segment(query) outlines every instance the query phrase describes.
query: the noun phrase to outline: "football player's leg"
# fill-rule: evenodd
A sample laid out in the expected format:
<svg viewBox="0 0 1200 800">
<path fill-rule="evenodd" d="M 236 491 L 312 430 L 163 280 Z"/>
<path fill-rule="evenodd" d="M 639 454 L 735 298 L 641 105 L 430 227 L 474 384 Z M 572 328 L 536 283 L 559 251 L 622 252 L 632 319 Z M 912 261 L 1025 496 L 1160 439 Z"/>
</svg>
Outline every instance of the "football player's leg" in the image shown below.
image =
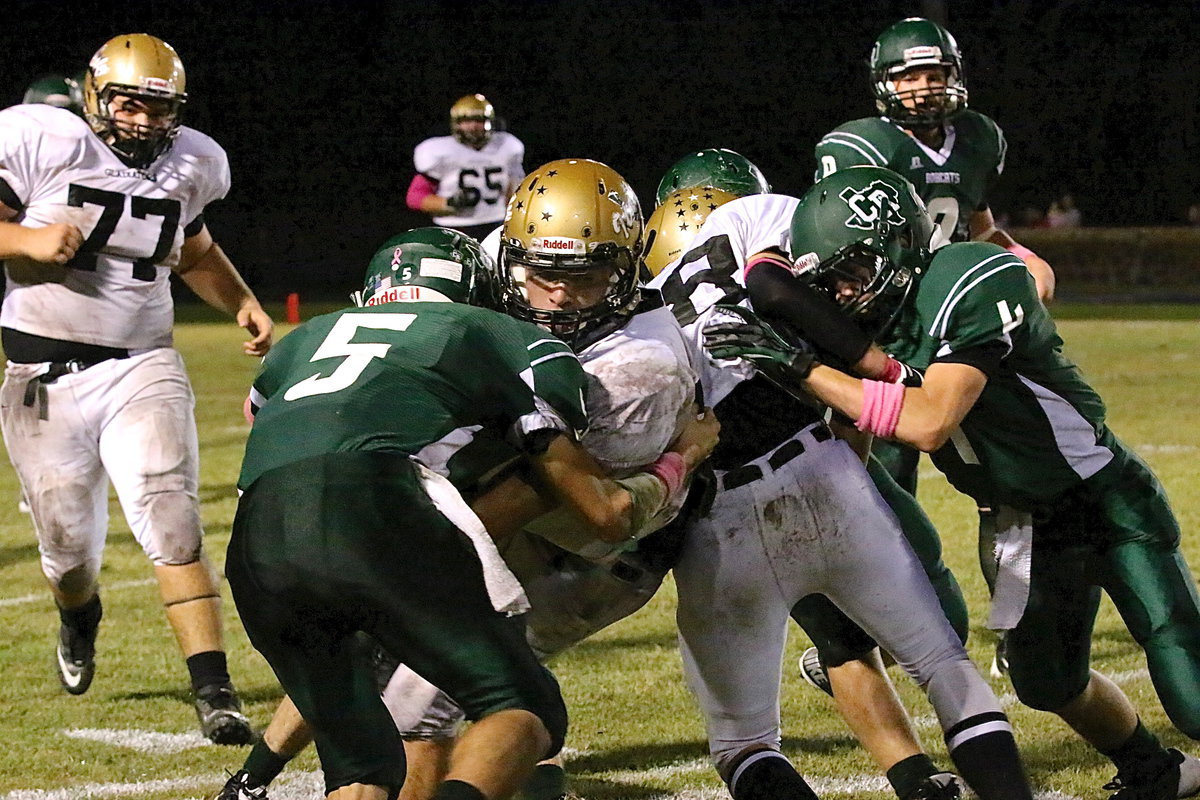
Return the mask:
<svg viewBox="0 0 1200 800">
<path fill-rule="evenodd" d="M 64 375 L 51 384 L 30 383 L 39 365 L 9 363 L 0 396 L 0 421 L 5 443 L 29 506 L 38 542 L 42 569 L 61 616 L 56 653 L 59 681 L 70 694 L 83 694 L 89 687 L 95 672 L 95 642 L 101 615 L 98 580 L 107 528 L 107 480 L 97 452 L 95 426 L 88 423 L 90 409 L 79 404 L 74 387 L 89 380 L 86 372 Z"/>
<path fill-rule="evenodd" d="M 258 480 L 241 498 L 226 559 L 226 575 L 250 642 L 265 656 L 305 721 L 312 726 L 328 792 L 360 784 L 398 791 L 405 775 L 401 739 L 381 699 L 370 666 L 355 647 L 354 633 L 362 624 L 365 605 L 359 588 L 379 570 L 387 571 L 397 560 L 394 552 L 383 553 L 385 564 L 372 555 L 371 529 L 357 527 L 360 504 L 341 504 L 330 510 L 323 501 L 328 495 L 361 491 L 369 482 L 369 472 L 318 468 L 277 471 Z M 283 548 L 283 540 L 310 540 L 312 548 Z M 405 503 L 403 493 L 392 496 L 394 502 Z M 342 472 L 347 485 L 337 483 Z M 404 587 L 399 579 L 391 587 Z"/>
<path fill-rule="evenodd" d="M 193 414 L 194 399 L 178 354 L 168 348 L 116 362 L 121 378 L 108 397 L 110 413 L 100 437 L 100 453 L 135 537 L 153 564 L 166 614 L 187 665 L 201 727 L 207 737 L 221 744 L 245 744 L 253 735 L 229 676 L 223 640 L 217 577 L 202 554 L 198 493 L 198 446 Z"/>
<path fill-rule="evenodd" d="M 817 646 L 837 709 L 859 741 L 887 776 L 898 797 L 909 797 L 925 780 L 941 771 L 925 753 L 906 710 L 901 703 L 887 674 L 874 641 L 823 595 L 814 594 L 804 598 L 793 607 L 791 614 Z"/>
<path fill-rule="evenodd" d="M 1104 551 L 1099 580 L 1112 599 L 1134 639 L 1145 649 L 1147 664 L 1155 689 L 1172 723 L 1190 738 L 1200 740 L 1200 699 L 1195 688 L 1200 685 L 1200 603 L 1192 573 L 1178 546 L 1179 528 L 1160 484 L 1145 468 L 1144 492 L 1125 491 L 1122 503 L 1110 502 L 1110 525 L 1118 530 L 1119 544 Z"/>
<path fill-rule="evenodd" d="M 836 493 L 865 544 L 845 549 L 847 556 L 833 564 L 823 577 L 823 592 L 892 654 L 927 693 L 945 733 L 948 749 L 961 775 L 981 798 L 1031 798 L 1010 726 L 993 692 L 975 669 L 941 610 L 929 581 L 882 498 L 871 490 L 870 477 L 848 449 L 838 468 L 826 474 L 833 477 L 816 490 Z"/>
<path fill-rule="evenodd" d="M 964 644 L 969 632 L 969 615 L 961 589 L 954 575 L 942 560 L 942 546 L 938 532 L 915 498 L 915 482 L 912 491 L 903 488 L 873 454 L 867 464 L 869 475 L 880 494 L 896 516 L 907 541 L 917 556 L 935 590 L 943 612 Z M 910 449 L 913 454 L 920 454 Z"/>
<path fill-rule="evenodd" d="M 420 530 L 423 545 L 419 552 L 397 544 L 396 561 L 405 561 L 403 594 L 395 591 L 393 582 L 379 582 L 380 591 L 371 600 L 385 612 L 367 629 L 385 649 L 426 680 L 440 686 L 474 723 L 455 748 L 447 780 L 468 783 L 488 796 L 507 795 L 519 788 L 539 759 L 555 754 L 561 747 L 566 728 L 566 710 L 554 678 L 538 661 L 526 642 L 523 621 L 494 610 L 489 599 L 479 558 L 465 536 L 435 509 L 422 492 L 408 502 L 409 518 L 414 530 Z M 388 561 L 388 552 L 375 552 L 375 557 Z M 386 507 L 394 507 L 394 496 L 387 497 Z M 451 639 L 443 634 L 449 628 L 457 634 Z"/>
<path fill-rule="evenodd" d="M 796 598 L 784 595 L 762 544 L 763 537 L 789 535 L 783 528 L 793 520 L 780 518 L 768 527 L 756 512 L 768 502 L 754 490 L 761 481 L 719 493 L 708 516 L 693 523 L 674 571 L 679 595 L 677 618 L 685 677 L 704 714 L 711 757 L 735 800 L 784 796 L 807 797 L 812 791 L 779 750 L 780 738 L 779 688 L 788 609 Z M 773 485 L 759 488 L 768 494 L 780 495 L 795 488 Z"/>
</svg>

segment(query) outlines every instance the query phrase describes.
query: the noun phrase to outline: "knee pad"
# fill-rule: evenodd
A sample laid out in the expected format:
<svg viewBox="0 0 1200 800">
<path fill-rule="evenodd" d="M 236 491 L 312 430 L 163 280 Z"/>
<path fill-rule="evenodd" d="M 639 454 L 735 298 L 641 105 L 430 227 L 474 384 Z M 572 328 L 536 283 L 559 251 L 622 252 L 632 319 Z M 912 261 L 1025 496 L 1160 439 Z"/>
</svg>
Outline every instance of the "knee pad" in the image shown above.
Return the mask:
<svg viewBox="0 0 1200 800">
<path fill-rule="evenodd" d="M 151 561 L 157 565 L 186 565 L 200 558 L 202 529 L 196 499 L 181 489 L 146 493 L 140 500 L 141 508 L 136 517 L 140 523 L 134 527 L 136 537 Z"/>
</svg>

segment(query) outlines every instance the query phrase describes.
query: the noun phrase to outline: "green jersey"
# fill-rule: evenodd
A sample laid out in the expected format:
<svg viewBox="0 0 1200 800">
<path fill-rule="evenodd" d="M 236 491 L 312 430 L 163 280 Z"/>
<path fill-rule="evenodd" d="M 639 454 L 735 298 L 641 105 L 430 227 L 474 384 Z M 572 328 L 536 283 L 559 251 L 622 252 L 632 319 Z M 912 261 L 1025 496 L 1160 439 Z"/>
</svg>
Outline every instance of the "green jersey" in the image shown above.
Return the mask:
<svg viewBox="0 0 1200 800">
<path fill-rule="evenodd" d="M 575 355 L 566 344 L 536 326 L 487 310 L 458 303 L 394 303 L 345 310 L 312 319 L 281 340 L 268 354 L 251 392 L 251 403 L 257 409 L 238 484 L 245 489 L 267 470 L 317 455 L 348 451 L 390 451 L 408 454 L 463 488 L 523 447 L 527 437 L 540 431 L 557 430 L 578 438 L 587 427 L 584 399 L 585 376 Z"/>
<path fill-rule="evenodd" d="M 847 166 L 868 165 L 888 168 L 906 177 L 914 186 L 947 241 L 965 241 L 969 239 L 969 222 L 972 214 L 987 207 L 985 195 L 992 180 L 1003 171 L 1007 143 L 1000 129 L 989 117 L 967 109 L 947 123 L 945 141 L 940 150 L 932 150 L 888 118 L 870 117 L 845 123 L 821 139 L 816 146 L 817 180 Z"/>
<path fill-rule="evenodd" d="M 1104 403 L 1062 351 L 1062 342 L 1021 259 L 991 243 L 961 243 L 945 246 L 936 252 L 886 349 L 898 359 L 922 370 L 937 362 L 965 363 L 982 369 L 989 378 L 983 392 L 948 443 L 930 456 L 955 487 L 974 498 L 981 506 L 1006 505 L 1025 511 L 1100 473 L 1109 463 L 1122 462 L 1129 455 L 1106 427 Z"/>
</svg>

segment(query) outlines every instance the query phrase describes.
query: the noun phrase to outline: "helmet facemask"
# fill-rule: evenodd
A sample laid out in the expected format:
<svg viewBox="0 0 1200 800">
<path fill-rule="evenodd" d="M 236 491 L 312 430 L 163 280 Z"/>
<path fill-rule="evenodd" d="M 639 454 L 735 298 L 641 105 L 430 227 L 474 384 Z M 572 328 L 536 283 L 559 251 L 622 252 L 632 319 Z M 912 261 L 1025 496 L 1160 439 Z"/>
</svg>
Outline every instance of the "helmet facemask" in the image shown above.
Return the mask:
<svg viewBox="0 0 1200 800">
<path fill-rule="evenodd" d="M 593 253 L 585 256 L 531 253 L 509 242 L 501 245 L 499 277 L 500 293 L 507 314 L 542 326 L 577 350 L 581 350 L 610 331 L 622 325 L 635 308 L 639 299 L 637 266 L 632 253 L 610 242 L 600 243 Z M 536 307 L 530 293 L 531 283 L 539 284 L 537 291 L 554 291 L 553 285 L 561 285 L 568 298 L 595 297 L 593 302 L 568 308 L 546 309 Z"/>
<path fill-rule="evenodd" d="M 89 120 L 102 139 L 121 157 L 132 165 L 143 169 L 149 166 L 171 147 L 179 132 L 185 98 L 174 95 L 167 96 L 143 93 L 132 87 L 109 83 L 97 96 L 99 110 L 89 115 Z M 142 104 L 151 111 L 151 115 L 167 120 L 166 125 L 140 124 L 119 119 L 112 109 L 129 103 Z"/>
<path fill-rule="evenodd" d="M 937 125 L 967 107 L 967 91 L 961 80 L 960 68 L 957 62 L 947 61 L 922 62 L 903 64 L 889 69 L 886 74 L 876 80 L 876 92 L 881 112 L 894 121 L 913 127 L 931 127 Z M 924 86 L 917 88 L 897 89 L 898 79 L 912 70 L 931 67 L 940 68 L 945 76 L 940 86 Z"/>
<path fill-rule="evenodd" d="M 885 336 L 895 323 L 909 294 L 916 285 L 920 270 L 900 263 L 901 253 L 908 246 L 888 247 L 880 250 L 857 241 L 814 267 L 798 263 L 794 266 L 802 280 L 807 276 L 811 285 L 827 294 L 863 330 L 877 340 Z M 889 255 L 889 251 L 895 251 L 895 255 Z"/>
</svg>

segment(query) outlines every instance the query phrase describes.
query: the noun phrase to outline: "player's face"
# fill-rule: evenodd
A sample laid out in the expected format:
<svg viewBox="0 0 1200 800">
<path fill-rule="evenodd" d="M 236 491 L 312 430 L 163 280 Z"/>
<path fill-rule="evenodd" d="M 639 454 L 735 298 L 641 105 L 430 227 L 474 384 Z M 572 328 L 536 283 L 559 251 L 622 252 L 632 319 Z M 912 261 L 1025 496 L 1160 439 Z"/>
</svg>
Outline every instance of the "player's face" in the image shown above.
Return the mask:
<svg viewBox="0 0 1200 800">
<path fill-rule="evenodd" d="M 904 71 L 892 77 L 894 89 L 906 108 L 913 111 L 946 104 L 946 89 L 948 82 L 948 76 L 945 68 L 937 65 L 915 67 Z"/>
<path fill-rule="evenodd" d="M 561 310 L 565 311 L 586 309 L 602 301 L 609 291 L 616 271 L 610 266 L 598 265 L 583 271 L 568 271 L 529 267 L 525 283 L 527 301 L 531 307 L 540 310 L 552 311 Z"/>
<path fill-rule="evenodd" d="M 857 301 L 870 299 L 864 293 L 864 289 L 870 285 L 879 268 L 878 257 L 868 253 L 851 254 L 828 273 L 827 285 L 835 301 L 841 306 L 847 306 Z"/>
<path fill-rule="evenodd" d="M 167 130 L 171 127 L 176 111 L 175 105 L 165 100 L 143 99 L 118 94 L 113 96 L 109 104 L 110 113 L 117 124 L 118 130 L 124 135 L 130 138 L 147 138 L 154 133 Z"/>
</svg>

